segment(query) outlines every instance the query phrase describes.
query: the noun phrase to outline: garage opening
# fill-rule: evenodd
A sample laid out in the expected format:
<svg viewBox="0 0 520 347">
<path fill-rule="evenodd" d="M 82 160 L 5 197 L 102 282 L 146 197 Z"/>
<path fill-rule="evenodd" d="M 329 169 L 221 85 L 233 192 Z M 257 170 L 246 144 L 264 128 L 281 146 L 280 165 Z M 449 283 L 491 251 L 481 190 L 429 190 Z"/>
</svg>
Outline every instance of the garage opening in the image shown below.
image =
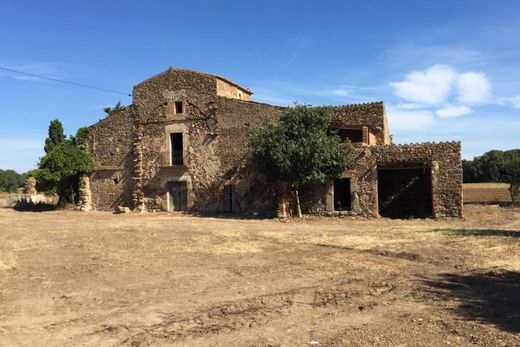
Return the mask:
<svg viewBox="0 0 520 347">
<path fill-rule="evenodd" d="M 429 166 L 424 165 L 422 166 L 406 166 L 384 167 L 378 167 L 378 196 L 379 214 L 384 217 L 393 218 L 426 218 L 432 216 L 432 197 L 431 170 Z"/>
<path fill-rule="evenodd" d="M 351 193 L 350 178 L 342 178 L 334 180 L 334 211 L 347 211 L 351 210 Z"/>
</svg>

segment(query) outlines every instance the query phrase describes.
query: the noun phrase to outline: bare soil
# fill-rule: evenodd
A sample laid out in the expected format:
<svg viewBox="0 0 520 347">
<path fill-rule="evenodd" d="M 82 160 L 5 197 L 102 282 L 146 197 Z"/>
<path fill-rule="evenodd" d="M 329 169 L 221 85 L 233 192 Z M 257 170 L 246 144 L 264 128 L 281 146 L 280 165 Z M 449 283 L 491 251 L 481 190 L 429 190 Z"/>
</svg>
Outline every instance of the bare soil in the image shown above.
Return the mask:
<svg viewBox="0 0 520 347">
<path fill-rule="evenodd" d="M 465 207 L 465 220 L 370 220 L 351 218 L 307 218 L 289 221 L 199 217 L 167 214 L 126 214 L 63 212 L 20 212 L 0 208 L 0 344 L 8 346 L 146 346 L 150 345 L 225 346 L 520 346 L 520 209 L 473 205 Z"/>
</svg>

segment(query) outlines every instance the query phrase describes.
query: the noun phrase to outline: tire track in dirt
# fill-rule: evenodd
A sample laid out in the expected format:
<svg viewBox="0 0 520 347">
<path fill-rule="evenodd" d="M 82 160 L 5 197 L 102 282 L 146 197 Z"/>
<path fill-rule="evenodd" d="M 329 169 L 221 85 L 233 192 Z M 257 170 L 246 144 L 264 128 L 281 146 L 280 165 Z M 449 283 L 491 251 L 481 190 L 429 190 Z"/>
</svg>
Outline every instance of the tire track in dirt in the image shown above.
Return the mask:
<svg viewBox="0 0 520 347">
<path fill-rule="evenodd" d="M 293 305 L 294 292 L 287 292 L 235 301 L 214 307 L 194 315 L 185 317 L 171 316 L 160 323 L 149 327 L 129 328 L 130 336 L 121 341 L 122 345 L 138 346 L 142 344 L 146 345 L 157 339 L 161 340 L 166 339 L 172 341 L 184 340 L 189 337 L 195 338 L 211 334 L 225 333 L 266 324 L 267 323 L 280 318 L 288 313 L 288 309 Z M 103 329 L 105 333 L 121 332 L 120 326 L 108 326 Z"/>
<path fill-rule="evenodd" d="M 173 315 L 168 316 L 160 323 L 146 327 L 142 326 L 112 325 L 103 325 L 93 334 L 107 334 L 119 340 L 121 345 L 139 346 L 152 344 L 158 341 L 164 341 L 177 342 L 189 339 L 237 331 L 245 329 L 252 329 L 279 321 L 285 317 L 291 315 L 291 308 L 296 305 L 304 306 L 308 312 L 322 308 L 350 305 L 354 304 L 353 309 L 361 311 L 370 309 L 378 305 L 374 300 L 378 297 L 384 296 L 395 291 L 397 287 L 396 284 L 382 281 L 368 282 L 356 279 L 342 282 L 326 282 L 319 285 L 295 288 L 289 291 L 254 297 L 230 302 L 185 316 Z M 365 301 L 364 305 L 357 304 Z"/>
</svg>

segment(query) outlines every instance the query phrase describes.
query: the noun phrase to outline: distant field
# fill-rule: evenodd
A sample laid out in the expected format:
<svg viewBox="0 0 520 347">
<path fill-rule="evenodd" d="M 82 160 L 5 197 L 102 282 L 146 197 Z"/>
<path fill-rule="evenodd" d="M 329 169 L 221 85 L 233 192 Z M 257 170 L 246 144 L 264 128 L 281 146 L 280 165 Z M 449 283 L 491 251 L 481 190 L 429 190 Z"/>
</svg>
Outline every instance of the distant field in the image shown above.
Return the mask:
<svg viewBox="0 0 520 347">
<path fill-rule="evenodd" d="M 464 183 L 463 186 L 464 203 L 506 203 L 511 202 L 511 198 L 508 189 L 510 185 L 503 183 Z"/>
</svg>

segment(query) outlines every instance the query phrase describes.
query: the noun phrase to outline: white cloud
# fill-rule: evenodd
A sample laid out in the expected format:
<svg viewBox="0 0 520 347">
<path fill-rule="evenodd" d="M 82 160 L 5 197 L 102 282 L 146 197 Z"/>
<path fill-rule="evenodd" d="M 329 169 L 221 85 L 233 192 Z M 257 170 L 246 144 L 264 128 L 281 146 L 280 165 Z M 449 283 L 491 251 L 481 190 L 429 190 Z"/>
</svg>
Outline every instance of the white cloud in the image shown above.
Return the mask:
<svg viewBox="0 0 520 347">
<path fill-rule="evenodd" d="M 396 106 L 396 107 L 400 109 L 407 110 L 412 110 L 419 109 L 423 108 L 423 106 L 419 104 L 411 103 L 401 103 Z"/>
<path fill-rule="evenodd" d="M 464 105 L 456 106 L 451 105 L 447 105 L 444 107 L 436 110 L 435 113 L 439 116 L 445 118 L 459 117 L 460 116 L 471 113 L 472 109 L 469 107 Z"/>
<path fill-rule="evenodd" d="M 349 93 L 347 89 L 343 87 L 341 87 L 333 90 L 333 94 L 339 96 L 347 96 Z"/>
<path fill-rule="evenodd" d="M 513 108 L 519 108 L 520 110 L 520 96 L 514 96 L 516 97 L 511 97 L 509 100 Z"/>
<path fill-rule="evenodd" d="M 469 72 L 459 73 L 452 67 L 448 65 L 434 65 L 422 71 L 415 71 L 408 73 L 403 81 L 395 82 L 390 84 L 393 88 L 395 94 L 407 103 L 418 104 L 423 107 L 440 106 L 450 101 L 468 105 L 481 104 L 488 102 L 491 91 L 491 84 L 484 74 L 479 72 Z"/>
<path fill-rule="evenodd" d="M 456 84 L 456 88 L 458 93 L 457 100 L 461 103 L 473 104 L 480 103 L 485 103 L 489 99 L 491 86 L 490 87 L 490 83 L 484 74 L 480 73 L 472 72 L 466 72 L 458 75 Z"/>
<path fill-rule="evenodd" d="M 387 109 L 387 114 L 392 132 L 397 131 L 417 130 L 426 128 L 430 126 L 434 123 L 434 115 L 432 111 L 426 110 L 417 110 L 413 111 L 403 110 L 388 104 Z"/>
<path fill-rule="evenodd" d="M 415 71 L 407 74 L 404 81 L 391 83 L 396 95 L 409 102 L 431 105 L 432 104 L 439 104 L 445 102 L 453 86 L 453 82 L 456 77 L 456 73 L 454 69 L 446 65 L 434 65 L 423 71 Z"/>
</svg>

